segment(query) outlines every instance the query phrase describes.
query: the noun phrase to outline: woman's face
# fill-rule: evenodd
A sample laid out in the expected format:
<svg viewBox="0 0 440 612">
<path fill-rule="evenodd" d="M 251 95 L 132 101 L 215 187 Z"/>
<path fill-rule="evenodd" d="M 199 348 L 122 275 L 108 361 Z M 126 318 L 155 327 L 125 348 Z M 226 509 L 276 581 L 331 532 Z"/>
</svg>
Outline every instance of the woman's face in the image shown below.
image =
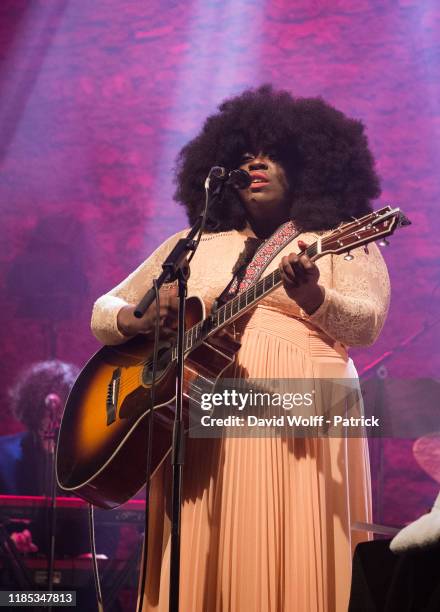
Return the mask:
<svg viewBox="0 0 440 612">
<path fill-rule="evenodd" d="M 242 156 L 240 168 L 246 170 L 254 180 L 248 188 L 239 191 L 240 197 L 250 217 L 256 219 L 262 219 L 271 217 L 272 215 L 283 216 L 289 212 L 288 195 L 289 187 L 284 168 L 281 164 L 268 155 L 261 152 L 257 154 L 249 152 Z"/>
</svg>

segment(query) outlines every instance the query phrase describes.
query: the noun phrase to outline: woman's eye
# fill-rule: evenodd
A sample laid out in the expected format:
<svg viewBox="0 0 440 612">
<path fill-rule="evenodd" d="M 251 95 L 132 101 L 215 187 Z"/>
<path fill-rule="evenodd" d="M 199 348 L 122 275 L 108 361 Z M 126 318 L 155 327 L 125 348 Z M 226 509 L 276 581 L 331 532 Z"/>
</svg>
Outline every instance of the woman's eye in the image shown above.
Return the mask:
<svg viewBox="0 0 440 612">
<path fill-rule="evenodd" d="M 250 153 L 246 153 L 242 155 L 241 160 L 243 162 L 249 161 L 255 157 L 256 156 Z"/>
</svg>

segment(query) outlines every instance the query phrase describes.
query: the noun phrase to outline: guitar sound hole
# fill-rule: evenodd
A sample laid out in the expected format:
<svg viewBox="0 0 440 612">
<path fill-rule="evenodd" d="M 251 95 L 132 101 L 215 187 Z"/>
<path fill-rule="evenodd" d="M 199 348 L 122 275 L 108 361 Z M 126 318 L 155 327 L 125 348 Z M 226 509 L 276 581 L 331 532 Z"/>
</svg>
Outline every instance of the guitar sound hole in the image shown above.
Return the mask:
<svg viewBox="0 0 440 612">
<path fill-rule="evenodd" d="M 172 351 L 173 345 L 169 342 L 159 342 L 158 357 L 156 369 L 156 382 L 161 377 L 171 363 L 172 359 Z M 142 376 L 143 385 L 151 385 L 153 381 L 153 370 L 152 353 L 149 360 L 144 365 Z"/>
</svg>

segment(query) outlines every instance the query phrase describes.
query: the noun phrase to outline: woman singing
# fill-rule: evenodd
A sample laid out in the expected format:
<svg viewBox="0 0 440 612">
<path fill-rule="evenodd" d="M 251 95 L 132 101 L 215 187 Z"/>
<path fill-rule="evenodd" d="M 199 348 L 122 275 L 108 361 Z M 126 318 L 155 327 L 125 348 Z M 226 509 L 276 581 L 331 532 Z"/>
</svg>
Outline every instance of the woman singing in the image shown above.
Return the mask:
<svg viewBox="0 0 440 612">
<path fill-rule="evenodd" d="M 202 297 L 208 309 L 223 292 L 227 299 L 243 290 L 255 274 L 255 253 L 268 262 L 264 275 L 279 267 L 283 284 L 235 323 L 235 334 L 241 345 L 230 377 L 261 379 L 357 379 L 356 369 L 348 355 L 348 347 L 372 345 L 383 327 L 389 303 L 389 282 L 385 264 L 375 244 L 353 250 L 350 262 L 341 255 L 327 255 L 315 263 L 306 256 L 296 255 L 328 230 L 371 211 L 371 200 L 380 194 L 379 183 L 361 122 L 346 117 L 320 99 L 301 99 L 265 86 L 224 102 L 217 113 L 207 119 L 199 135 L 183 148 L 178 158 L 176 200 L 184 206 L 192 223 L 204 208 L 204 182 L 212 165 L 250 172 L 253 182 L 245 189 L 229 188 L 208 212 L 207 226 L 191 264 L 188 293 Z M 353 546 L 368 535 L 350 530 L 354 522 L 370 520 L 370 481 L 366 439 L 360 438 L 278 436 L 187 440 L 183 485 L 180 607 L 183 612 L 341 612 L 347 608 Z M 138 269 L 95 303 L 92 320 L 93 333 L 105 344 L 117 344 L 138 333 L 151 331 L 155 316 L 154 305 L 141 320 L 133 317 L 134 306 L 161 270 L 160 265 L 185 230 L 169 238 Z M 168 611 L 170 475 L 170 461 L 165 461 L 152 479 L 148 571 L 144 610 Z M 162 290 L 161 323 L 170 326 L 175 312 L 175 290 Z"/>
</svg>

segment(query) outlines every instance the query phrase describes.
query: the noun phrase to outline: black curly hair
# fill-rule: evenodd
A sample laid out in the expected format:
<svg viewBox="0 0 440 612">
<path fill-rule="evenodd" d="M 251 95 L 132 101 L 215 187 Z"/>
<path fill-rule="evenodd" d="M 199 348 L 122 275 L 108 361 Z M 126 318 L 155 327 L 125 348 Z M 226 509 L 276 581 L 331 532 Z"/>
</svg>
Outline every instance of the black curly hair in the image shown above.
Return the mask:
<svg viewBox="0 0 440 612">
<path fill-rule="evenodd" d="M 285 169 L 290 189 L 291 217 L 302 230 L 318 231 L 333 228 L 341 222 L 366 214 L 372 210 L 371 201 L 380 195 L 379 179 L 374 168 L 374 160 L 368 146 L 363 124 L 357 120 L 350 119 L 320 98 L 294 98 L 288 91 L 275 91 L 271 85 L 265 85 L 255 90 L 248 90 L 238 96 L 225 101 L 219 107 L 220 112 L 207 118 L 199 135 L 182 148 L 178 156 L 175 171 L 176 190 L 173 198 L 186 208 L 189 220 L 192 224 L 204 208 L 204 182 L 211 166 L 223 166 L 229 169 L 238 167 L 245 152 L 263 152 L 275 158 Z M 206 229 L 213 232 L 244 228 L 246 221 L 245 210 L 236 191 L 231 186 L 221 201 L 217 201 L 208 214 Z"/>
<path fill-rule="evenodd" d="M 31 431 L 38 431 L 45 407 L 45 398 L 53 392 L 59 396 L 63 404 L 66 400 L 69 392 L 75 380 L 79 373 L 79 369 L 76 365 L 56 360 L 34 362 L 21 373 L 13 387 L 8 390 L 13 414 L 20 421 Z"/>
</svg>

